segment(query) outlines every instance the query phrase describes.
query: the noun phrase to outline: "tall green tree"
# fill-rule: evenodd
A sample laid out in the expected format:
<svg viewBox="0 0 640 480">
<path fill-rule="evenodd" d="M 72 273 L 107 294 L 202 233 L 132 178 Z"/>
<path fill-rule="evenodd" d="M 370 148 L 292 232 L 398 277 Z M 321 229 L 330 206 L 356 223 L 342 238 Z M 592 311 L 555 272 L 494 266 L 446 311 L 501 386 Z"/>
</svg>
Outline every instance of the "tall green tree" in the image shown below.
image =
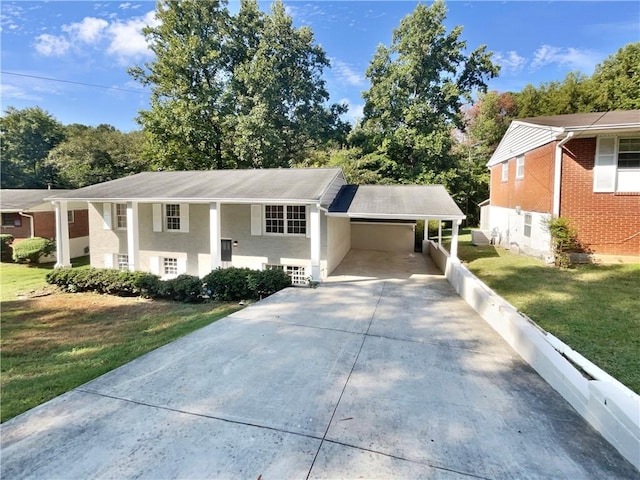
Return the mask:
<svg viewBox="0 0 640 480">
<path fill-rule="evenodd" d="M 149 138 L 152 152 L 159 165 L 172 169 L 193 169 L 291 166 L 312 149 L 329 141 L 345 128 L 339 121 L 340 106 L 326 107 L 328 96 L 321 73 L 330 64 L 322 48 L 315 43 L 312 31 L 308 27 L 295 28 L 281 1 L 275 1 L 269 13 L 260 12 L 256 0 L 242 0 L 239 13 L 234 16 L 230 14 L 224 1 L 162 0 L 158 5 L 159 26 L 146 28 L 144 33 L 156 57 L 154 61 L 131 70 L 133 77 L 152 88 L 151 108 L 140 113 L 139 120 Z"/>
<path fill-rule="evenodd" d="M 593 96 L 593 111 L 606 111 L 619 109 L 623 110 L 640 109 L 640 41 L 625 46 L 599 64 L 591 78 L 590 89 Z"/>
<path fill-rule="evenodd" d="M 483 45 L 466 55 L 467 43 L 461 39 L 462 27 L 458 26 L 449 31 L 445 28 L 446 8 L 443 1 L 437 0 L 430 6 L 419 4 L 413 12 L 402 20 L 398 28 L 394 30 L 391 46 L 379 46 L 366 73 L 371 82 L 371 88 L 363 94 L 365 100 L 363 130 L 368 133 L 367 143 L 386 156 L 396 165 L 391 173 L 396 181 L 433 181 L 453 165 L 449 154 L 452 143 L 451 130 L 464 124 L 460 113 L 463 102 L 470 102 L 474 90 L 486 90 L 486 81 L 498 75 L 498 67 L 491 62 L 491 55 Z"/>
<path fill-rule="evenodd" d="M 56 185 L 65 188 L 78 188 L 119 178 L 148 169 L 148 164 L 142 155 L 145 143 L 144 133 L 138 131 L 124 133 L 109 125 L 101 125 L 94 127 L 74 124 L 66 127 L 67 138 L 48 153 L 47 163 L 57 172 Z"/>
<path fill-rule="evenodd" d="M 55 183 L 55 171 L 44 162 L 50 150 L 60 143 L 64 138 L 64 132 L 63 125 L 47 112 L 39 107 L 31 107 L 20 110 L 9 106 L 0 120 L 0 151 L 2 159 L 0 163 L 1 171 L 1 188 L 45 188 L 51 183 Z"/>
</svg>

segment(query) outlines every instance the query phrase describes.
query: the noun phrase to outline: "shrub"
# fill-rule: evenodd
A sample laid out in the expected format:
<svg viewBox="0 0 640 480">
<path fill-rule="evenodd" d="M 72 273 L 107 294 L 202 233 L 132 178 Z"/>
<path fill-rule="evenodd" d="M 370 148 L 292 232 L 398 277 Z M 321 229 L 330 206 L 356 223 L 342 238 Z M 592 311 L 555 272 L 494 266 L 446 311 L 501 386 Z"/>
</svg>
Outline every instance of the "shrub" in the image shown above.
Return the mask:
<svg viewBox="0 0 640 480">
<path fill-rule="evenodd" d="M 1 258 L 2 261 L 7 261 L 11 260 L 12 256 L 12 249 L 11 245 L 14 239 L 13 235 L 9 234 L 0 234 L 0 238 Z"/>
<path fill-rule="evenodd" d="M 155 297 L 159 296 L 160 282 L 158 277 L 150 273 L 122 271 L 109 269 L 55 269 L 47 274 L 46 281 L 59 287 L 68 292 L 78 292 L 91 291 L 121 296 L 136 296 Z"/>
<path fill-rule="evenodd" d="M 283 270 L 277 269 L 271 269 L 273 270 L 253 271 L 249 274 L 248 283 L 248 288 L 252 291 L 254 298 L 261 299 L 287 287 L 291 286 L 291 278 Z"/>
<path fill-rule="evenodd" d="M 13 245 L 13 258 L 16 262 L 38 264 L 41 258 L 51 254 L 55 251 L 55 242 L 46 238 L 36 237 L 26 239 Z"/>
<path fill-rule="evenodd" d="M 240 268 L 232 267 L 224 269 L 220 268 L 213 271 L 208 274 L 203 278 L 203 282 L 205 290 L 210 297 L 220 301 L 236 301 L 246 299 L 254 298 L 248 284 L 249 276 L 252 270 L 245 268 Z"/>
<path fill-rule="evenodd" d="M 553 217 L 544 221 L 543 225 L 551 235 L 551 240 L 554 257 L 554 262 L 557 267 L 566 268 L 570 266 L 571 261 L 570 256 L 570 252 L 575 251 L 579 248 L 579 243 L 577 240 L 577 230 L 572 226 L 567 218 L 563 217 Z"/>
<path fill-rule="evenodd" d="M 185 274 L 182 274 L 175 278 L 162 282 L 160 292 L 161 296 L 171 300 L 190 303 L 202 302 L 204 298 L 203 284 L 199 277 Z"/>
</svg>

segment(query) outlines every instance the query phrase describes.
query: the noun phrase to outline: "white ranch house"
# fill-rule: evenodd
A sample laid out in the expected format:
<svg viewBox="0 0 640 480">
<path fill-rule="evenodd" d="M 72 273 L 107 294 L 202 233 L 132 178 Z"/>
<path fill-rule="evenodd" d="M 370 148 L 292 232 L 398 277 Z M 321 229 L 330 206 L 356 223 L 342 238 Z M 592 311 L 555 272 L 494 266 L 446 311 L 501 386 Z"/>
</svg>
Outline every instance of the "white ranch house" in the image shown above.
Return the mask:
<svg viewBox="0 0 640 480">
<path fill-rule="evenodd" d="M 67 210 L 71 202 L 87 202 L 89 211 L 91 267 L 153 272 L 166 279 L 184 273 L 201 276 L 220 267 L 248 267 L 254 269 L 281 268 L 288 272 L 295 284 L 324 280 L 340 263 L 350 249 L 414 252 L 414 224 L 418 220 L 453 221 L 452 256 L 456 256 L 458 226 L 464 215 L 441 185 L 367 186 L 348 186 L 341 168 L 316 169 L 283 169 L 147 172 L 79 189 L 51 199 L 56 211 L 58 268 L 70 266 L 68 233 Z"/>
</svg>

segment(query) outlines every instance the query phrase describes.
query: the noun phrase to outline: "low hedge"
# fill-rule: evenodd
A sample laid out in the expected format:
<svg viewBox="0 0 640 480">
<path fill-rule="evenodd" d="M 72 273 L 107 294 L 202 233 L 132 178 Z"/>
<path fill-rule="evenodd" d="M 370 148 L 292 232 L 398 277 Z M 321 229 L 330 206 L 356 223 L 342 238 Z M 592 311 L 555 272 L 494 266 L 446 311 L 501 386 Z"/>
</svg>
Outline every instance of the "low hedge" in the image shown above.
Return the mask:
<svg viewBox="0 0 640 480">
<path fill-rule="evenodd" d="M 16 262 L 23 263 L 30 263 L 35 264 L 39 263 L 40 259 L 51 254 L 55 251 L 55 242 L 46 238 L 38 237 L 32 237 L 13 244 L 13 258 Z"/>
<path fill-rule="evenodd" d="M 150 273 L 91 268 L 89 269 L 55 269 L 47 274 L 46 281 L 68 292 L 85 292 L 89 291 L 120 296 L 141 296 L 149 298 L 163 298 L 176 301 L 194 303 L 211 299 L 219 301 L 237 301 L 263 298 L 291 285 L 290 277 L 283 270 L 253 270 L 246 268 L 238 268 L 216 269 L 201 279 L 195 276 L 183 274 L 173 279 L 163 281 L 157 276 Z"/>
</svg>

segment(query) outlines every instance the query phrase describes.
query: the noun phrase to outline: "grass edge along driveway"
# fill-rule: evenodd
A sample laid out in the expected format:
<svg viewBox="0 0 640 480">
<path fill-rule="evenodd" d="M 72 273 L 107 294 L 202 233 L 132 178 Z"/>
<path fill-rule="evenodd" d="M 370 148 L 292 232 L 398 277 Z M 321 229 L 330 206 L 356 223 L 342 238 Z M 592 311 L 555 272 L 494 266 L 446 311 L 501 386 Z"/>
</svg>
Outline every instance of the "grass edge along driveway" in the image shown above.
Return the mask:
<svg viewBox="0 0 640 480">
<path fill-rule="evenodd" d="M 51 265 L 39 267 L 2 263 L 0 267 L 1 310 L 0 323 L 0 388 L 3 396 L 0 405 L 0 422 L 4 421 L 91 380 L 146 353 L 230 314 L 240 308 L 237 304 L 222 303 L 188 304 L 85 293 L 75 294 L 57 292 L 45 283 L 44 278 Z M 87 262 L 80 262 L 80 268 L 85 268 Z"/>
<path fill-rule="evenodd" d="M 577 265 L 568 269 L 559 269 L 533 258 L 515 254 L 498 247 L 488 246 L 472 246 L 469 233 L 460 236 L 459 257 L 471 271 L 497 293 L 534 321 L 542 328 L 555 336 L 635 392 L 640 394 L 640 264 L 591 264 Z"/>
</svg>

